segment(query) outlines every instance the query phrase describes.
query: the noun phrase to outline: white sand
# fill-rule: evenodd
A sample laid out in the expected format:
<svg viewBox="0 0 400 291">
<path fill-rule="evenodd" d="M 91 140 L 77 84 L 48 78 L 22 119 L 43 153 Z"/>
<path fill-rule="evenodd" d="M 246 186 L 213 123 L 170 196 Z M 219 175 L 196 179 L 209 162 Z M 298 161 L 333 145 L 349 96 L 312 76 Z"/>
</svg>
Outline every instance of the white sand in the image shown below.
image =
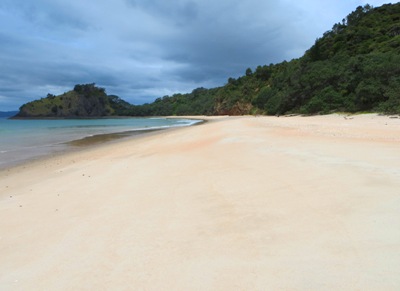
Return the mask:
<svg viewBox="0 0 400 291">
<path fill-rule="evenodd" d="M 249 117 L 213 118 L 206 124 L 119 142 L 26 165 L 0 173 L 0 290 L 400 290 L 400 119 L 374 115 L 358 115 L 347 119 L 338 115 L 312 117 Z"/>
</svg>

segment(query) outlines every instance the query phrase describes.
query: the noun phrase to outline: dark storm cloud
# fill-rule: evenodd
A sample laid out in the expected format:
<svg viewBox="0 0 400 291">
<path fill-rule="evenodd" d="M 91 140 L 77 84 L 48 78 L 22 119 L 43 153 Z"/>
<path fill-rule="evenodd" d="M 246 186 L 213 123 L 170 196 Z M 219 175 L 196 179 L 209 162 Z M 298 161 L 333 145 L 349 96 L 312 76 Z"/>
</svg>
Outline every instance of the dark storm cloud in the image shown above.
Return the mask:
<svg viewBox="0 0 400 291">
<path fill-rule="evenodd" d="M 341 1 L 293 0 L 267 1 L 255 0 L 240 1 L 236 0 L 131 0 L 98 1 L 60 0 L 1 0 L 0 8 L 0 110 L 16 109 L 22 104 L 33 99 L 43 97 L 48 93 L 59 94 L 69 90 L 77 83 L 94 83 L 106 88 L 108 94 L 116 94 L 133 103 L 150 102 L 158 97 L 179 92 L 188 92 L 197 87 L 211 87 L 223 85 L 229 77 L 239 77 L 249 68 L 299 57 L 313 44 L 314 40 L 357 7 L 366 3 L 356 0 Z M 380 5 L 379 1 L 368 1 L 373 5 Z"/>
</svg>

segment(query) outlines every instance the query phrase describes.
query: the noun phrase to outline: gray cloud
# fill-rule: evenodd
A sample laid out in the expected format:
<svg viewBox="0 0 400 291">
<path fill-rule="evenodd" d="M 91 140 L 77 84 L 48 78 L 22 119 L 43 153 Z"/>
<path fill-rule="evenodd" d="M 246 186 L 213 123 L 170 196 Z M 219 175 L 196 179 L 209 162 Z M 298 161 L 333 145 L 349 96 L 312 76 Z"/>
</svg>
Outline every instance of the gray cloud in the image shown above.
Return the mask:
<svg viewBox="0 0 400 291">
<path fill-rule="evenodd" d="M 223 85 L 229 77 L 239 77 L 249 67 L 279 62 L 299 57 L 313 44 L 314 40 L 357 7 L 366 3 L 358 0 L 341 1 L 293 0 L 268 1 L 264 0 L 168 0 L 96 0 L 81 1 L 77 0 L 38 0 L 34 1 L 16 0 L 1 0 L 0 8 L 0 110 L 16 109 L 24 103 L 33 99 L 43 97 L 48 93 L 59 94 L 71 89 L 75 84 L 93 82 L 107 89 L 109 94 L 116 94 L 133 103 L 151 102 L 158 97 L 179 92 L 187 92 L 197 87 L 211 87 Z M 382 5 L 382 1 L 368 1 L 375 6 Z"/>
</svg>

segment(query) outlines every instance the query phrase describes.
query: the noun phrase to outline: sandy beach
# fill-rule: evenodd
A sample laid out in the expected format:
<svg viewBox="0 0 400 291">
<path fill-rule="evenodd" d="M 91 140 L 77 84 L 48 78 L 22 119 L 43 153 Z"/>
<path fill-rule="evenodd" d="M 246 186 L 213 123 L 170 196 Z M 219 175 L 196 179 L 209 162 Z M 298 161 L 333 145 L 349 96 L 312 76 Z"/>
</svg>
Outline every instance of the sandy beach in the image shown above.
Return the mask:
<svg viewBox="0 0 400 291">
<path fill-rule="evenodd" d="M 210 121 L 201 125 L 165 131 L 94 147 L 32 162 L 0 172 L 0 290 L 400 290 L 400 119 L 371 114 L 353 116 L 337 115 L 306 117 L 204 117 Z"/>
</svg>

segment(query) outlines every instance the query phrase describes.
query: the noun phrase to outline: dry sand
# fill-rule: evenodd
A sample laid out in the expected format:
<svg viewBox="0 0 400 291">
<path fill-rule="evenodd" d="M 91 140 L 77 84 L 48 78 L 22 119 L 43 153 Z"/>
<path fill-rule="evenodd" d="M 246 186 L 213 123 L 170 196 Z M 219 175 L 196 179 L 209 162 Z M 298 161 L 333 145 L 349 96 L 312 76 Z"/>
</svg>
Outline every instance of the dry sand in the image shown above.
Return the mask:
<svg viewBox="0 0 400 291">
<path fill-rule="evenodd" d="M 127 140 L 28 164 L 0 172 L 0 290 L 400 290 L 400 119 L 374 115 L 341 116 L 330 115 L 313 117 L 232 117 L 208 118 L 212 121 L 202 125 L 154 134 L 137 139 Z"/>
</svg>

